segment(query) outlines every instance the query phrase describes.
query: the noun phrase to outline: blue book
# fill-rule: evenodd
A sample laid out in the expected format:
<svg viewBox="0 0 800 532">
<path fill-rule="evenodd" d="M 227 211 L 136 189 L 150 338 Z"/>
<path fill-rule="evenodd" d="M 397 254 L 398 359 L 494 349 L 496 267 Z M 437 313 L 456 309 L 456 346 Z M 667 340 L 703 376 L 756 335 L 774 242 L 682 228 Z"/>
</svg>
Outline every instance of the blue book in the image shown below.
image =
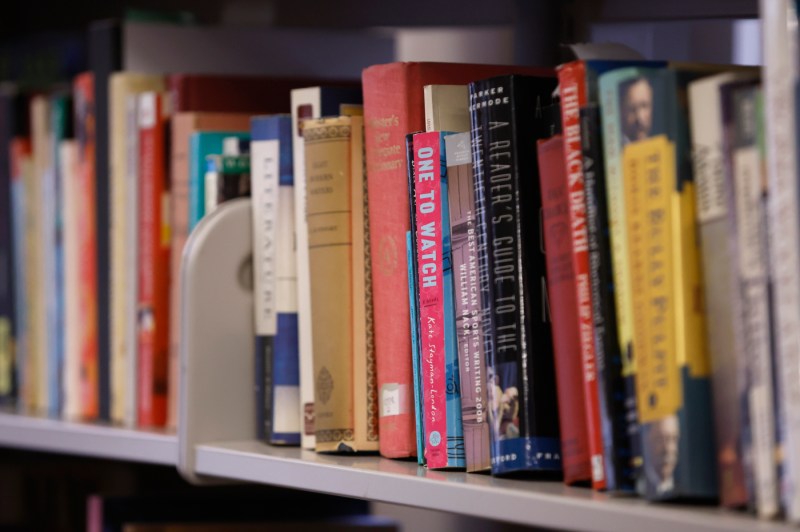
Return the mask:
<svg viewBox="0 0 800 532">
<path fill-rule="evenodd" d="M 24 394 L 25 372 L 27 355 L 28 321 L 27 291 L 26 230 L 25 226 L 26 204 L 24 182 L 21 166 L 18 161 L 12 161 L 11 188 L 12 222 L 12 235 L 14 262 L 14 295 L 15 334 L 16 380 L 19 385 L 18 392 L 21 400 Z"/>
<path fill-rule="evenodd" d="M 45 290 L 50 296 L 46 298 L 47 356 L 48 415 L 52 417 L 60 417 L 64 401 L 63 378 L 64 354 L 64 283 L 62 229 L 60 160 L 59 143 L 69 136 L 72 106 L 70 96 L 66 94 L 58 94 L 50 97 L 51 154 L 50 165 L 45 175 L 44 198 L 45 226 L 43 230 L 45 242 Z"/>
<path fill-rule="evenodd" d="M 410 323 L 412 350 L 412 362 L 414 389 L 414 400 L 417 450 L 417 461 L 419 465 L 425 465 L 424 450 L 424 416 L 422 412 L 420 368 L 419 320 L 417 310 L 416 265 L 416 257 L 411 230 L 406 233 L 406 241 L 409 284 Z"/>
<path fill-rule="evenodd" d="M 223 142 L 225 138 L 234 137 L 245 140 L 251 136 L 246 132 L 197 132 L 190 137 L 189 162 L 190 166 L 189 183 L 189 226 L 190 232 L 205 214 L 205 181 L 206 159 L 208 155 L 218 155 L 223 153 Z"/>
<path fill-rule="evenodd" d="M 297 299 L 297 278 L 294 239 L 294 205 L 291 115 L 253 117 L 251 124 L 251 193 L 253 204 L 253 250 L 255 309 L 256 409 L 258 435 L 270 444 L 299 445 L 301 436 Z"/>
</svg>

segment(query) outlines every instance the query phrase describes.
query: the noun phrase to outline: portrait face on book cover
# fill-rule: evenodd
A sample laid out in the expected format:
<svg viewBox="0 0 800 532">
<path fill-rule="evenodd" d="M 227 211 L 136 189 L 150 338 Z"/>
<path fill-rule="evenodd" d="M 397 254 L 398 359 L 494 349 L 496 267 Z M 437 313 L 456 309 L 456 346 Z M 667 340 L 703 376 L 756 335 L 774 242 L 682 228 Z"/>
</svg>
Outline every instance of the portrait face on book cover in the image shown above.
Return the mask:
<svg viewBox="0 0 800 532">
<path fill-rule="evenodd" d="M 659 495 L 673 490 L 675 486 L 675 473 L 679 458 L 680 425 L 677 415 L 669 415 L 657 421 L 646 424 L 643 428 L 645 433 L 643 454 L 645 470 L 649 486 Z"/>
<path fill-rule="evenodd" d="M 622 145 L 648 138 L 653 130 L 653 105 L 654 97 L 652 83 L 645 77 L 638 77 L 624 82 L 619 85 L 620 110 L 620 118 L 622 130 Z"/>
</svg>

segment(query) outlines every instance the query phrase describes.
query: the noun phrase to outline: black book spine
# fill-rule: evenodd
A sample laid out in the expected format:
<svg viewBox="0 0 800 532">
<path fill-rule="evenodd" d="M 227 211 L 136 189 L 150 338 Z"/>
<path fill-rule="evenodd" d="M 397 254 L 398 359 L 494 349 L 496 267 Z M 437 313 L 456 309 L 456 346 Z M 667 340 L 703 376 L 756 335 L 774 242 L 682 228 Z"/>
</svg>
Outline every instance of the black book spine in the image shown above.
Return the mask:
<svg viewBox="0 0 800 532">
<path fill-rule="evenodd" d="M 546 269 L 541 221 L 541 198 L 535 149 L 536 140 L 551 135 L 553 123 L 542 113 L 555 87 L 555 79 L 508 76 L 478 82 L 475 97 L 470 103 L 485 120 L 483 124 L 483 159 L 482 170 L 484 219 L 487 229 L 485 236 L 490 298 L 489 318 L 493 349 L 487 356 L 487 371 L 492 408 L 490 412 L 492 441 L 491 450 L 492 473 L 498 475 L 522 472 L 559 471 L 561 467 L 559 430 L 551 331 L 547 306 Z"/>
<path fill-rule="evenodd" d="M 635 491 L 632 446 L 632 441 L 639 445 L 635 406 L 626 400 L 628 396 L 618 338 L 608 215 L 606 197 L 605 172 L 601 142 L 600 108 L 593 104 L 580 109 L 581 137 L 585 187 L 590 269 L 598 383 L 607 489 L 611 491 L 631 492 Z"/>
<path fill-rule="evenodd" d="M 111 74 L 123 68 L 121 57 L 121 25 L 115 21 L 102 21 L 92 25 L 89 36 L 89 65 L 94 78 L 95 133 L 95 176 L 97 263 L 97 309 L 99 408 L 99 419 L 110 421 L 110 242 L 110 209 L 112 208 L 109 188 L 110 174 L 109 149 L 110 145 L 109 106 L 109 92 L 108 87 Z"/>
</svg>

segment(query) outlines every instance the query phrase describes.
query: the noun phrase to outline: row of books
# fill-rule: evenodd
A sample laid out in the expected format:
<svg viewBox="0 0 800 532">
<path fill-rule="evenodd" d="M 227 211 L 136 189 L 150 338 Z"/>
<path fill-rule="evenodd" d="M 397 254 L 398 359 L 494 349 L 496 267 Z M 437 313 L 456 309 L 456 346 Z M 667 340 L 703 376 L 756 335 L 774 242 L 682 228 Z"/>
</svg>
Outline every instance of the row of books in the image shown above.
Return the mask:
<svg viewBox="0 0 800 532">
<path fill-rule="evenodd" d="M 789 386 L 779 379 L 797 350 L 781 349 L 780 290 L 772 290 L 775 269 L 785 268 L 772 187 L 765 125 L 762 101 L 758 70 L 720 66 L 610 60 L 573 61 L 553 69 L 443 63 L 387 63 L 365 68 L 359 83 L 318 86 L 319 80 L 95 72 L 78 75 L 72 87 L 76 141 L 68 141 L 69 92 L 32 98 L 5 95 L 3 108 L 30 113 L 30 135 L 23 120 L 8 119 L 11 180 L 2 188 L 10 217 L 1 236 L 15 297 L 6 338 L 0 353 L 0 395 L 33 411 L 142 426 L 176 425 L 180 323 L 180 257 L 190 231 L 222 200 L 250 193 L 253 213 L 257 424 L 264 440 L 330 452 L 378 451 L 387 458 L 416 458 L 430 468 L 464 468 L 498 475 L 561 472 L 563 480 L 617 493 L 639 493 L 653 500 L 720 498 L 725 506 L 750 506 L 767 518 L 784 511 L 794 520 L 792 420 L 800 411 Z M 110 320 L 108 356 L 103 357 L 98 322 Z M 111 234 L 104 253 L 99 232 Z"/>
</svg>

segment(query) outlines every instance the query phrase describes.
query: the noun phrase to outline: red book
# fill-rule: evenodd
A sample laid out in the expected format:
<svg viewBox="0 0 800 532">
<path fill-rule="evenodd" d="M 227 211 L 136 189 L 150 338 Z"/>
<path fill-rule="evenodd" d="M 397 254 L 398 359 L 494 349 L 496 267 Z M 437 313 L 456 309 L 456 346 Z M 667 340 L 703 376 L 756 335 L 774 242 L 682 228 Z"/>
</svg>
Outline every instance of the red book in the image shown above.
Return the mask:
<svg viewBox="0 0 800 532">
<path fill-rule="evenodd" d="M 410 226 L 405 139 L 407 133 L 425 129 L 423 87 L 428 84 L 466 84 L 474 80 L 513 73 L 552 77 L 552 69 L 448 63 L 398 63 L 371 66 L 362 73 L 364 104 L 372 274 L 374 328 L 379 398 L 380 454 L 391 459 L 416 456 L 408 287 L 405 239 Z"/>
<path fill-rule="evenodd" d="M 356 81 L 333 81 L 310 78 L 295 78 L 252 76 L 184 74 L 180 73 L 170 76 L 168 81 L 173 113 L 193 111 L 259 114 L 289 113 L 291 109 L 290 94 L 292 89 L 322 85 L 331 86 L 346 86 L 355 87 L 360 84 Z"/>
<path fill-rule="evenodd" d="M 139 96 L 139 130 L 140 138 L 139 167 L 140 181 L 139 185 L 138 280 L 138 312 L 137 321 L 138 343 L 138 371 L 137 416 L 138 425 L 142 427 L 160 427 L 165 425 L 167 413 L 169 329 L 170 236 L 169 225 L 169 183 L 167 177 L 166 133 L 168 120 L 164 107 L 164 95 L 154 92 L 147 92 Z"/>
<path fill-rule="evenodd" d="M 572 259 L 577 307 L 576 319 L 581 347 L 581 356 L 583 364 L 583 378 L 592 473 L 592 488 L 605 490 L 606 482 L 603 448 L 602 423 L 600 412 L 591 292 L 588 245 L 588 231 L 586 223 L 586 209 L 580 124 L 580 108 L 587 103 L 585 64 L 581 61 L 574 61 L 558 68 L 562 123 L 564 133 L 563 150 L 564 163 L 568 181 L 570 226 L 573 252 Z"/>
<path fill-rule="evenodd" d="M 74 79 L 74 94 L 75 124 L 78 147 L 77 175 L 80 205 L 76 207 L 78 214 L 78 253 L 80 258 L 78 275 L 80 280 L 80 313 L 81 323 L 79 335 L 80 355 L 80 409 L 82 418 L 95 419 L 99 416 L 99 346 L 98 342 L 97 317 L 98 286 L 97 281 L 97 240 L 95 192 L 96 188 L 95 156 L 96 146 L 94 87 L 94 76 L 90 73 L 83 73 Z"/>
<path fill-rule="evenodd" d="M 556 373 L 564 481 L 568 484 L 591 481 L 591 469 L 585 405 L 580 336 L 575 318 L 578 314 L 577 300 L 575 296 L 575 277 L 572 264 L 573 249 L 570 234 L 569 191 L 563 156 L 563 139 L 560 134 L 551 138 L 537 142 L 540 183 L 542 197 L 545 252 L 547 267 L 548 293 Z"/>
</svg>

